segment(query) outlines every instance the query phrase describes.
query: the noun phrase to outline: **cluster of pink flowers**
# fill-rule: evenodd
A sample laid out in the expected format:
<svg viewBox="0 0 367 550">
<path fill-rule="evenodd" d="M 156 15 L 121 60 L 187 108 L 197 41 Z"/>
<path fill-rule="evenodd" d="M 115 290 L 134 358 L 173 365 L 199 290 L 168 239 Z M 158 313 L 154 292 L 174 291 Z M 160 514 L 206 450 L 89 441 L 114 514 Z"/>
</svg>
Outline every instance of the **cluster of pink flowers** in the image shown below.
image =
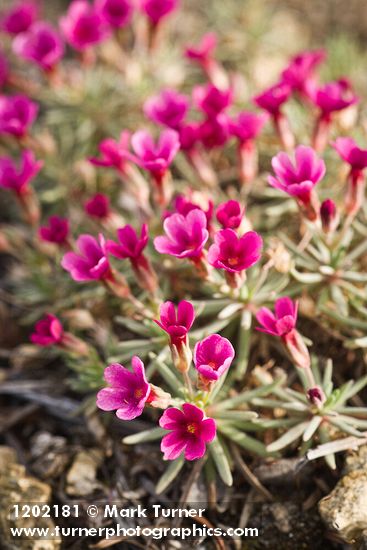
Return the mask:
<svg viewBox="0 0 367 550">
<path fill-rule="evenodd" d="M 162 438 L 161 449 L 166 460 L 173 460 L 183 452 L 187 461 L 201 458 L 205 453 L 207 445 L 216 437 L 216 424 L 214 419 L 206 417 L 204 410 L 191 402 L 183 402 L 182 408 L 172 407 L 170 396 L 155 386 L 149 383 L 146 377 L 144 365 L 136 355 L 132 360 L 132 372 L 119 364 L 112 364 L 105 369 L 104 378 L 109 385 L 97 394 L 97 406 L 106 411 L 116 410 L 117 417 L 124 420 L 131 420 L 141 415 L 146 405 L 153 406 L 166 409 L 159 421 L 159 425 L 170 432 Z M 178 370 L 187 375 L 191 362 L 191 354 L 189 350 L 189 333 L 195 318 L 194 308 L 190 302 L 181 301 L 176 308 L 172 302 L 166 302 L 161 305 L 159 319 L 155 321 L 168 335 L 173 359 Z M 196 343 L 193 356 L 194 366 L 197 372 L 197 387 L 208 392 L 214 383 L 228 371 L 234 358 L 235 353 L 230 341 L 217 334 L 213 334 Z M 175 360 L 180 357 L 179 365 Z"/>
</svg>

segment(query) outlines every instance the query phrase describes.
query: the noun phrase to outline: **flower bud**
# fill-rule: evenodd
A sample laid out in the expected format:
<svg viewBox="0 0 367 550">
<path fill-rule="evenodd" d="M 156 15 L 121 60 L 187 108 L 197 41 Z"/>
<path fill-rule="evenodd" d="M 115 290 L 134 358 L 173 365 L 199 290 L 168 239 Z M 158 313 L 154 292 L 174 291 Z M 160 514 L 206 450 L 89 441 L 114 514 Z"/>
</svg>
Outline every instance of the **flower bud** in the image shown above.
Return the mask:
<svg viewBox="0 0 367 550">
<path fill-rule="evenodd" d="M 323 391 L 320 386 L 316 386 L 312 388 L 310 388 L 307 392 L 307 396 L 311 404 L 316 406 L 320 408 L 325 402 L 326 401 L 326 397 Z"/>
<path fill-rule="evenodd" d="M 321 205 L 320 209 L 320 213 L 322 228 L 325 233 L 330 233 L 334 232 L 339 222 L 339 215 L 335 203 L 330 199 L 326 199 Z"/>
</svg>

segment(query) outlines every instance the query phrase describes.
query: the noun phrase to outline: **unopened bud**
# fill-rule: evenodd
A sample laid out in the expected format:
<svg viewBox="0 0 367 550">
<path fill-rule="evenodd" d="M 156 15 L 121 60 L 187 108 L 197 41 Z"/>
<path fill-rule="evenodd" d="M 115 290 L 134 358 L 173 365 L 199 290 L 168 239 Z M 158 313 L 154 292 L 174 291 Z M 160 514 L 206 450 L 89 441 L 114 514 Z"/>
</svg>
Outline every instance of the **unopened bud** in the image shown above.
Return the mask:
<svg viewBox="0 0 367 550">
<path fill-rule="evenodd" d="M 320 209 L 320 213 L 322 228 L 325 233 L 330 233 L 334 232 L 338 225 L 339 221 L 339 215 L 335 204 L 333 200 L 327 198 L 321 205 Z"/>
<path fill-rule="evenodd" d="M 318 407 L 320 407 L 325 403 L 326 399 L 326 397 L 323 391 L 319 386 L 314 386 L 316 387 L 310 388 L 307 392 L 307 396 L 310 403 Z"/>
<path fill-rule="evenodd" d="M 296 366 L 306 369 L 310 369 L 310 363 L 311 363 L 308 349 L 303 340 L 302 336 L 296 330 L 292 330 L 292 331 L 286 334 L 283 339 L 286 347 Z"/>
</svg>

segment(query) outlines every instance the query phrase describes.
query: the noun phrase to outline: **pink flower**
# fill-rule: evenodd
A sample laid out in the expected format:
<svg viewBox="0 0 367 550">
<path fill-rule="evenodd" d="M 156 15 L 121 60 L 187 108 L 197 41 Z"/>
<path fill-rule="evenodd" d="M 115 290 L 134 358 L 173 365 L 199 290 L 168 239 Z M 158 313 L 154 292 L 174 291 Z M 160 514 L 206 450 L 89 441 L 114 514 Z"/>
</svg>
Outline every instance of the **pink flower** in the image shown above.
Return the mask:
<svg viewBox="0 0 367 550">
<path fill-rule="evenodd" d="M 177 213 L 172 215 L 163 222 L 164 230 L 167 236 L 159 236 L 154 239 L 154 245 L 157 251 L 163 254 L 168 254 L 180 258 L 186 258 L 199 259 L 202 255 L 202 251 L 209 236 L 207 228 L 207 219 L 204 213 L 198 209 L 194 209 L 185 216 Z"/>
<path fill-rule="evenodd" d="M 133 13 L 133 4 L 131 0 L 95 0 L 95 5 L 99 13 L 104 21 L 109 25 L 114 28 L 120 28 L 126 26 L 131 20 Z"/>
<path fill-rule="evenodd" d="M 189 59 L 196 61 L 198 61 L 201 65 L 205 66 L 212 58 L 217 45 L 217 38 L 215 33 L 211 32 L 205 34 L 202 38 L 200 42 L 197 46 L 187 46 L 185 50 L 185 56 Z"/>
<path fill-rule="evenodd" d="M 140 238 L 130 224 L 117 230 L 119 243 L 109 240 L 106 246 L 108 253 L 120 259 L 129 259 L 138 281 L 141 287 L 153 293 L 157 290 L 157 277 L 148 259 L 144 256 L 143 251 L 148 243 L 148 229 L 147 224 L 143 224 L 141 230 Z"/>
<path fill-rule="evenodd" d="M 184 345 L 188 345 L 188 333 L 191 328 L 195 318 L 195 312 L 191 303 L 183 300 L 178 303 L 177 312 L 173 303 L 169 301 L 163 303 L 160 307 L 160 319 L 154 321 L 169 335 L 170 339 L 171 345 L 175 345 L 179 350 Z"/>
<path fill-rule="evenodd" d="M 200 128 L 198 122 L 191 122 L 182 124 L 178 130 L 179 134 L 181 151 L 182 150 L 186 152 L 189 152 L 193 150 L 195 145 L 200 139 Z"/>
<path fill-rule="evenodd" d="M 257 330 L 280 337 L 296 365 L 297 366 L 309 370 L 310 366 L 310 357 L 306 346 L 301 336 L 296 329 L 298 305 L 288 297 L 284 297 L 278 299 L 275 303 L 275 316 L 269 309 L 265 307 L 260 308 L 256 315 L 256 319 L 263 327 L 257 327 Z M 312 374 L 310 371 L 309 376 L 312 380 Z"/>
<path fill-rule="evenodd" d="M 68 8 L 67 14 L 60 19 L 60 27 L 68 43 L 75 49 L 81 51 L 102 41 L 108 34 L 108 30 L 105 23 L 97 9 L 90 4 L 87 0 L 73 0 Z"/>
<path fill-rule="evenodd" d="M 107 367 L 104 372 L 104 378 L 110 387 L 105 388 L 99 391 L 97 395 L 97 406 L 104 411 L 109 411 L 116 410 L 116 415 L 119 419 L 126 420 L 131 420 L 141 415 L 151 393 L 151 389 L 145 375 L 144 363 L 136 355 L 132 359 L 132 372 L 123 366 L 117 363 L 112 364 Z"/>
<path fill-rule="evenodd" d="M 278 299 L 275 303 L 275 316 L 268 308 L 264 307 L 260 308 L 256 316 L 257 321 L 263 326 L 261 327 L 257 327 L 257 330 L 273 335 L 283 337 L 285 336 L 295 329 L 297 321 L 297 316 L 298 304 L 287 297 L 283 297 Z"/>
<path fill-rule="evenodd" d="M 338 153 L 341 158 L 350 165 L 352 170 L 359 171 L 364 170 L 367 166 L 367 149 L 363 149 L 359 148 L 356 142 L 352 138 L 346 137 L 341 137 L 336 139 L 332 145 Z"/>
<path fill-rule="evenodd" d="M 228 339 L 224 338 L 217 334 L 214 334 L 207 337 L 195 345 L 194 354 L 194 361 L 195 367 L 203 379 L 207 381 L 216 381 L 228 370 L 234 358 L 235 354 L 234 348 Z"/>
<path fill-rule="evenodd" d="M 292 89 L 302 92 L 305 90 L 305 86 L 313 79 L 315 71 L 319 64 L 323 62 L 326 58 L 326 52 L 322 48 L 317 50 L 305 51 L 298 54 L 292 58 L 289 64 L 281 75 L 282 81 L 292 87 Z"/>
<path fill-rule="evenodd" d="M 9 68 L 8 64 L 7 59 L 4 53 L 0 50 L 0 89 L 5 85 L 8 80 L 9 74 Z"/>
<path fill-rule="evenodd" d="M 213 206 L 213 201 L 209 200 L 208 203 L 207 209 L 205 210 L 199 205 L 190 200 L 190 194 L 188 198 L 183 195 L 177 195 L 174 201 L 174 207 L 175 211 L 174 213 L 178 213 L 184 216 L 186 216 L 189 212 L 193 210 L 198 209 L 204 212 L 206 216 L 207 220 L 207 227 L 209 228 L 212 217 L 214 205 Z M 167 211 L 166 216 L 167 218 L 173 214 Z"/>
<path fill-rule="evenodd" d="M 262 239 L 257 233 L 252 231 L 245 233 L 242 237 L 238 237 L 236 233 L 231 229 L 224 229 L 217 232 L 214 236 L 215 244 L 211 245 L 208 252 L 208 263 L 219 269 L 223 269 L 230 273 L 239 273 L 247 269 L 257 263 L 261 257 Z"/>
<path fill-rule="evenodd" d="M 39 235 L 42 240 L 60 245 L 64 245 L 68 244 L 68 240 L 70 227 L 68 219 L 62 218 L 58 216 L 51 216 L 48 221 L 48 225 L 40 227 L 39 231 Z"/>
<path fill-rule="evenodd" d="M 187 96 L 170 89 L 166 89 L 161 91 L 159 95 L 149 98 L 144 105 L 144 112 L 147 117 L 154 122 L 173 129 L 179 129 L 187 113 L 189 105 L 189 100 Z"/>
<path fill-rule="evenodd" d="M 346 137 L 347 138 L 337 138 L 332 145 L 336 150 L 343 160 L 347 162 L 350 166 L 350 170 L 347 183 L 347 190 L 345 200 L 346 211 L 350 214 L 355 214 L 362 205 L 364 198 L 365 181 L 364 170 L 367 166 L 367 150 L 360 149 L 354 140 Z"/>
<path fill-rule="evenodd" d="M 120 172 L 124 172 L 125 166 L 127 161 L 130 157 L 129 149 L 130 135 L 129 131 L 123 131 L 120 135 L 119 141 L 109 138 L 102 140 L 99 146 L 99 150 L 102 156 L 101 158 L 92 157 L 88 159 L 93 165 L 107 167 L 113 167 Z"/>
<path fill-rule="evenodd" d="M 159 421 L 159 425 L 166 430 L 170 430 L 170 433 L 164 436 L 161 443 L 161 449 L 164 454 L 164 460 L 175 460 L 183 451 L 187 460 L 194 460 L 203 457 L 206 451 L 206 444 L 212 442 L 216 435 L 216 424 L 214 419 L 206 418 L 203 411 L 195 405 L 188 403 L 184 403 L 182 407 L 183 411 L 173 407 L 166 410 Z"/>
<path fill-rule="evenodd" d="M 35 324 L 34 331 L 31 335 L 30 338 L 33 343 L 43 347 L 49 346 L 56 345 L 61 343 L 64 335 L 63 327 L 59 319 L 53 315 L 47 313 L 46 316 Z"/>
<path fill-rule="evenodd" d="M 157 25 L 161 20 L 177 9 L 179 4 L 179 0 L 140 0 L 140 8 L 143 13 L 149 18 L 153 25 Z"/>
<path fill-rule="evenodd" d="M 34 154 L 31 150 L 24 150 L 22 154 L 20 167 L 18 168 L 14 162 L 10 157 L 0 157 L 0 187 L 2 187 L 13 191 L 19 195 L 27 193 L 29 183 L 39 172 L 43 165 L 43 161 L 36 161 Z"/>
<path fill-rule="evenodd" d="M 207 149 L 212 149 L 216 147 L 223 147 L 228 140 L 230 136 L 229 129 L 229 117 L 225 113 L 221 113 L 216 116 L 209 117 L 201 123 L 199 124 L 198 131 L 199 136 L 200 140 Z"/>
<path fill-rule="evenodd" d="M 45 22 L 37 22 L 27 31 L 18 35 L 13 42 L 13 49 L 14 53 L 26 60 L 34 62 L 46 71 L 51 71 L 64 55 L 64 43 L 56 30 L 49 24 Z"/>
<path fill-rule="evenodd" d="M 37 18 L 38 14 L 38 8 L 35 2 L 32 1 L 22 0 L 1 15 L 0 24 L 1 29 L 10 34 L 16 35 L 23 32 L 27 31 Z"/>
<path fill-rule="evenodd" d="M 358 97 L 353 92 L 350 82 L 346 78 L 330 82 L 321 86 L 317 86 L 315 83 L 311 83 L 307 88 L 307 93 L 312 102 L 318 107 L 324 117 L 330 117 L 331 113 L 344 109 L 354 104 L 358 101 Z"/>
<path fill-rule="evenodd" d="M 207 84 L 202 86 L 197 86 L 194 88 L 192 93 L 193 101 L 197 107 L 203 111 L 208 117 L 214 117 L 228 108 L 233 102 L 233 89 L 221 90 L 211 84 Z"/>
<path fill-rule="evenodd" d="M 217 219 L 224 229 L 236 229 L 240 226 L 244 213 L 244 208 L 241 208 L 240 203 L 234 200 L 230 200 L 221 204 L 217 207 L 216 216 Z"/>
<path fill-rule="evenodd" d="M 268 113 L 261 113 L 259 114 L 247 111 L 243 111 L 237 115 L 237 119 L 230 120 L 230 130 L 231 134 L 237 138 L 240 142 L 244 142 L 248 140 L 252 140 L 256 138 L 261 131 L 266 122 L 270 119 Z"/>
<path fill-rule="evenodd" d="M 324 161 L 318 158 L 314 150 L 310 147 L 299 145 L 295 151 L 295 162 L 293 165 L 290 158 L 286 153 L 282 152 L 272 158 L 272 164 L 276 177 L 269 176 L 268 181 L 270 185 L 285 192 L 290 195 L 296 198 L 299 203 L 303 208 L 306 216 L 311 220 L 315 220 L 317 217 L 316 210 L 318 210 L 317 200 L 313 190 L 314 186 L 324 177 L 326 169 Z"/>
<path fill-rule="evenodd" d="M 145 130 L 138 131 L 134 133 L 131 139 L 132 147 L 136 155 L 131 158 L 143 168 L 153 174 L 165 174 L 180 148 L 179 136 L 175 130 L 167 129 L 162 131 L 157 143 L 155 143 L 150 133 Z"/>
<path fill-rule="evenodd" d="M 325 199 L 327 200 L 323 201 L 320 207 L 320 215 L 322 226 L 322 228 L 325 233 L 329 233 L 333 232 L 337 228 L 339 221 L 339 215 L 334 201 L 330 199 Z"/>
<path fill-rule="evenodd" d="M 110 203 L 109 198 L 105 195 L 101 193 L 97 193 L 90 199 L 85 203 L 84 207 L 85 211 L 89 216 L 102 220 L 108 218 L 111 212 L 110 207 Z"/>
<path fill-rule="evenodd" d="M 287 84 L 283 82 L 280 82 L 270 87 L 260 94 L 256 96 L 253 100 L 256 105 L 261 108 L 265 110 L 272 115 L 277 115 L 280 111 L 281 106 L 288 100 L 292 92 L 292 88 Z"/>
<path fill-rule="evenodd" d="M 107 243 L 107 251 L 114 256 L 120 259 L 124 259 L 129 258 L 133 260 L 138 260 L 142 253 L 148 242 L 148 231 L 147 224 L 143 224 L 141 230 L 140 238 L 134 229 L 129 225 L 117 230 L 117 234 L 119 242 L 118 244 L 110 240 Z"/>
<path fill-rule="evenodd" d="M 105 248 L 105 242 L 102 235 L 99 236 L 99 243 L 92 235 L 84 234 L 77 239 L 76 245 L 80 252 L 79 254 L 72 252 L 67 252 L 62 259 L 61 264 L 64 269 L 70 272 L 71 277 L 76 281 L 86 281 L 107 279 L 111 276 L 111 272 L 109 262 Z"/>
<path fill-rule="evenodd" d="M 13 135 L 19 138 L 24 137 L 36 118 L 38 111 L 38 105 L 23 95 L 16 95 L 12 96 L 0 96 L 0 133 Z"/>
</svg>

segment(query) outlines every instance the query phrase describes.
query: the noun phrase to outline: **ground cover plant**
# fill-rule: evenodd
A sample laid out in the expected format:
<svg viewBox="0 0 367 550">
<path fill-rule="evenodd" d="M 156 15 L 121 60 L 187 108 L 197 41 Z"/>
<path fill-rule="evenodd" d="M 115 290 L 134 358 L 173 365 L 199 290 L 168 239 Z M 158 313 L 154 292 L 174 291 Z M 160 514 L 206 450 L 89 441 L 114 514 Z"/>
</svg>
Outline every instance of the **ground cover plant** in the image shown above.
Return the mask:
<svg viewBox="0 0 367 550">
<path fill-rule="evenodd" d="M 341 477 L 346 451 L 366 445 L 367 425 L 365 351 L 367 347 L 365 173 L 367 166 L 365 83 L 360 73 L 364 54 L 341 37 L 319 45 L 294 44 L 273 58 L 269 79 L 265 55 L 274 45 L 271 35 L 278 13 L 264 3 L 249 2 L 244 22 L 242 8 L 230 0 L 226 15 L 215 1 L 212 10 L 179 0 L 78 0 L 51 8 L 25 0 L 8 4 L 1 14 L 0 86 L 1 296 L 2 355 L 1 384 L 4 444 L 15 448 L 29 472 L 52 486 L 52 501 L 63 502 L 77 496 L 87 502 L 123 499 L 127 502 L 205 502 L 213 525 L 247 525 L 253 517 L 264 537 L 245 548 L 291 548 L 287 530 L 274 533 L 273 521 L 280 521 L 274 502 L 288 500 L 277 484 L 300 484 L 301 509 L 311 527 L 304 531 L 296 514 L 291 521 L 292 537 L 306 548 L 359 543 L 367 520 L 356 529 L 327 533 L 315 507 Z M 86 487 L 74 486 L 69 474 L 81 452 L 92 456 Z M 203 539 L 204 548 L 244 547 L 239 540 Z M 99 542 L 131 549 L 142 544 L 133 538 Z M 85 548 L 90 540 L 62 540 L 63 548 Z M 206 22 L 201 33 L 194 19 Z"/>
</svg>

